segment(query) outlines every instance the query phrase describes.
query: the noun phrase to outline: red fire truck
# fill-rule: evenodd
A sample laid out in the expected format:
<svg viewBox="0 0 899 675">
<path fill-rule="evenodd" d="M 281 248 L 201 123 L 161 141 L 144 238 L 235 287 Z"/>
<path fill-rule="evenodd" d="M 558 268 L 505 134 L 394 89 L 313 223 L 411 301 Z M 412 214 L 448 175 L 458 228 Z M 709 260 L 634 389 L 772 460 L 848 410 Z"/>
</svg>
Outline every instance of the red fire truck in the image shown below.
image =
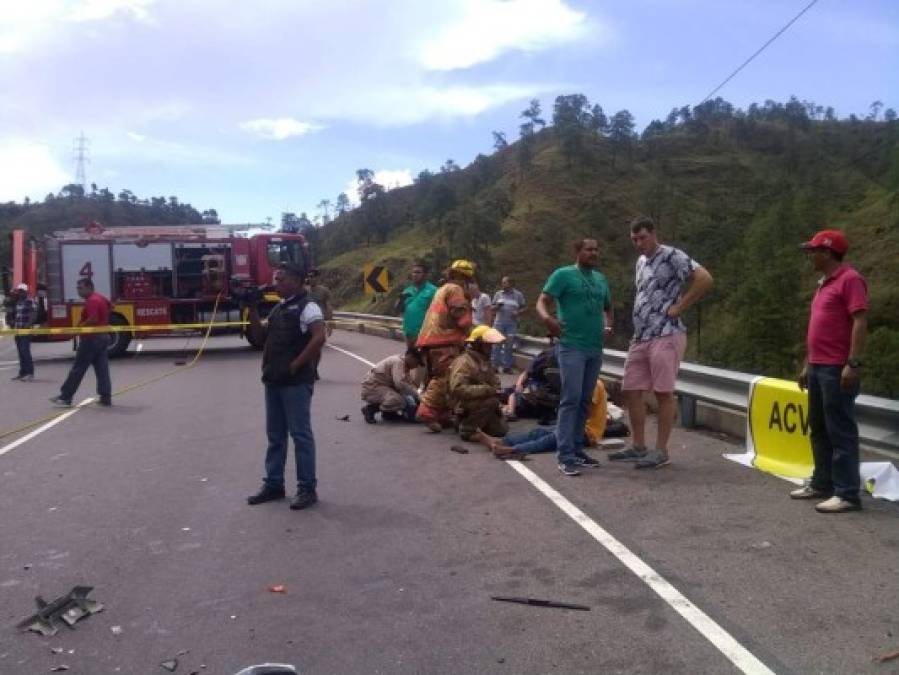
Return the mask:
<svg viewBox="0 0 899 675">
<path fill-rule="evenodd" d="M 30 289 L 46 289 L 47 327 L 70 327 L 78 324 L 83 304 L 75 289 L 80 278 L 91 278 L 95 289 L 114 303 L 110 324 L 125 326 L 161 326 L 160 330 L 141 335 L 172 334 L 171 325 L 239 321 L 243 314 L 235 296 L 236 289 L 254 288 L 271 283 L 274 269 L 282 262 L 300 263 L 308 269 L 310 258 L 308 243 L 302 234 L 262 231 L 254 233 L 228 225 L 204 225 L 125 227 L 104 227 L 95 222 L 83 228 L 58 231 L 38 242 L 21 230 L 12 232 L 13 257 L 12 284 L 28 283 Z M 129 331 L 111 333 L 110 356 L 125 353 L 134 334 Z M 260 308 L 263 315 L 277 300 L 277 296 L 267 293 Z"/>
</svg>

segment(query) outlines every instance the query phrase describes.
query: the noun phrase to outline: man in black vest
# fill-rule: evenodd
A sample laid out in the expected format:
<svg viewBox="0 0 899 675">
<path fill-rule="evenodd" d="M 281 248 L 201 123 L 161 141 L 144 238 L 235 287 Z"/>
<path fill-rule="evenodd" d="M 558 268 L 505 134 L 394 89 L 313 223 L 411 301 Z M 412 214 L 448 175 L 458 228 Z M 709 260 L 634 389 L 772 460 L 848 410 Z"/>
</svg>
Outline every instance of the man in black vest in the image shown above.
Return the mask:
<svg viewBox="0 0 899 675">
<path fill-rule="evenodd" d="M 269 315 L 265 325 L 261 322 L 256 305 L 250 305 L 248 312 L 251 330 L 258 343 L 264 343 L 262 365 L 262 380 L 265 386 L 266 426 L 268 445 L 265 461 L 265 479 L 259 492 L 247 498 L 248 504 L 254 505 L 285 498 L 284 476 L 287 453 L 288 433 L 294 442 L 298 491 L 289 508 L 296 510 L 307 508 L 317 502 L 314 437 L 312 433 L 310 411 L 315 375 L 314 365 L 325 341 L 325 327 L 322 309 L 309 298 L 304 288 L 305 270 L 302 265 L 284 262 L 274 274 L 275 290 L 282 299 Z"/>
</svg>

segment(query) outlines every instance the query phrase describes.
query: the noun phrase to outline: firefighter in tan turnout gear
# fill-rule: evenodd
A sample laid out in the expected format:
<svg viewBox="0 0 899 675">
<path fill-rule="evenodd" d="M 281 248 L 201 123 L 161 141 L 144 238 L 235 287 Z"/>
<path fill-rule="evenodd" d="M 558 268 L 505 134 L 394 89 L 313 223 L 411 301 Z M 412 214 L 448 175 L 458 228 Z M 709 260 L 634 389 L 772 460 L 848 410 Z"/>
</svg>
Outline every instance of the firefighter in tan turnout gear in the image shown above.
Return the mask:
<svg viewBox="0 0 899 675">
<path fill-rule="evenodd" d="M 458 422 L 458 430 L 462 440 L 474 440 L 474 434 L 479 429 L 492 436 L 503 436 L 509 429 L 501 411 L 501 404 L 498 396 L 501 386 L 500 381 L 491 364 L 491 351 L 494 345 L 502 343 L 505 337 L 497 330 L 485 325 L 474 327 L 466 340 L 464 352 L 456 357 L 449 369 L 449 400 Z"/>
</svg>

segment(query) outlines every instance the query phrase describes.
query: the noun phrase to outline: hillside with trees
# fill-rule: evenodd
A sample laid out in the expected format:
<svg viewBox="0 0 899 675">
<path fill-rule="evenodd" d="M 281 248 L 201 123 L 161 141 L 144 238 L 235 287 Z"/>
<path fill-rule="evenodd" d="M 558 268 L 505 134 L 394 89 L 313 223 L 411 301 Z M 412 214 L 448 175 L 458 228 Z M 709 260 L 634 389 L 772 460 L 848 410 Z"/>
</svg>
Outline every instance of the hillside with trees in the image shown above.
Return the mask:
<svg viewBox="0 0 899 675">
<path fill-rule="evenodd" d="M 741 110 L 718 98 L 694 107 L 681 106 L 636 134 L 633 116 L 626 110 L 608 114 L 581 94 L 558 97 L 547 120 L 536 100 L 521 114 L 519 138 L 510 143 L 502 132 L 493 132 L 494 153 L 479 156 L 463 170 L 450 159 L 437 172 L 423 171 L 412 186 L 386 191 L 366 168 L 357 172 L 360 206 L 349 210 L 345 195 L 333 221 L 325 210 L 323 227 L 306 227 L 328 282 L 343 308 L 389 313 L 413 259 L 426 259 L 435 278 L 453 257 L 476 260 L 483 288 L 492 292 L 502 274 L 512 274 L 532 305 L 549 271 L 572 261 L 571 242 L 583 236 L 597 237 L 601 245 L 601 268 L 610 280 L 615 300 L 615 332 L 609 346 L 625 349 L 631 329 L 634 254 L 626 224 L 640 212 L 655 218 L 663 241 L 683 248 L 711 271 L 717 281 L 713 292 L 686 317 L 693 337 L 687 360 L 742 371 L 793 378 L 804 352 L 804 331 L 816 278 L 797 245 L 825 226 L 845 229 L 852 245 L 847 259 L 869 279 L 871 302 L 864 390 L 899 398 L 899 124 L 896 113 L 877 101 L 864 117 L 838 118 L 834 110 L 794 98 L 785 103 L 770 101 Z M 368 262 L 387 265 L 392 273 L 391 293 L 371 304 L 361 293 L 361 267 Z M 525 332 L 541 333 L 533 311 L 525 321 Z"/>
</svg>

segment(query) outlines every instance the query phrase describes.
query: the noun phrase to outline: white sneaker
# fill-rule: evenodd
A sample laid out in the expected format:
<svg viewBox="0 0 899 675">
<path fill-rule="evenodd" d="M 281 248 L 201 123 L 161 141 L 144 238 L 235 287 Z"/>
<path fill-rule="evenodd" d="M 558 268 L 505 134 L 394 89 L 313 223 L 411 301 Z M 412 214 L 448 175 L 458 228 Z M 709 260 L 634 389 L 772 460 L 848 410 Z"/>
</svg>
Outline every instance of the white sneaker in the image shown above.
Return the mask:
<svg viewBox="0 0 899 675">
<path fill-rule="evenodd" d="M 840 513 L 861 510 L 861 503 L 852 501 L 836 496 L 834 496 L 820 503 L 815 506 L 816 511 L 823 513 Z"/>
<path fill-rule="evenodd" d="M 832 493 L 822 491 L 812 487 L 811 485 L 806 485 L 801 488 L 790 491 L 790 497 L 793 499 L 805 500 L 812 499 L 817 499 L 829 497 Z"/>
</svg>

